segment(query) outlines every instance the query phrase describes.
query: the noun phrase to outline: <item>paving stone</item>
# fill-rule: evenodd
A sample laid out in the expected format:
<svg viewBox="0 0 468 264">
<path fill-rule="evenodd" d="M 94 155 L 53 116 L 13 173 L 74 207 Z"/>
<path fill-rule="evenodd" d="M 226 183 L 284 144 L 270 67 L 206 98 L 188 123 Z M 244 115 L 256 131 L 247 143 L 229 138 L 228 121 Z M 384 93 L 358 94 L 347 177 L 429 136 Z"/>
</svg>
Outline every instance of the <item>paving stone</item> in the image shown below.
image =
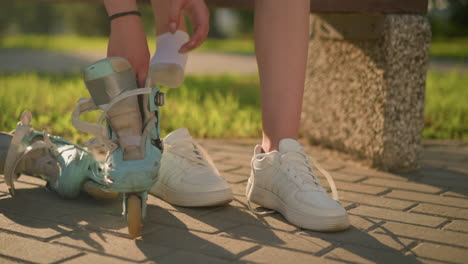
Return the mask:
<svg viewBox="0 0 468 264">
<path fill-rule="evenodd" d="M 27 182 L 23 181 L 16 181 L 14 182 L 15 190 L 22 189 L 44 189 L 45 184 L 42 185 L 42 186 L 35 184 L 31 184 Z M 6 184 L 0 184 L 0 191 L 5 193 L 9 193 L 8 188 Z"/>
<path fill-rule="evenodd" d="M 192 216 L 189 214 L 177 212 L 172 212 L 167 210 L 161 209 L 155 214 L 149 214 L 145 220 L 145 222 L 153 222 L 159 224 L 171 226 L 182 229 L 197 231 L 211 234 L 220 232 L 228 228 L 231 228 L 239 225 L 240 224 L 233 221 L 222 219 L 217 219 L 205 216 Z"/>
<path fill-rule="evenodd" d="M 315 256 L 311 253 L 307 253 L 299 252 L 292 250 L 280 249 L 273 247 L 264 246 L 258 250 L 241 258 L 240 260 L 255 263 L 288 263 L 292 262 L 297 263 L 342 263 L 337 261 L 328 260 Z"/>
<path fill-rule="evenodd" d="M 348 216 L 351 226 L 358 229 L 363 230 L 369 229 L 370 228 L 376 225 L 383 223 L 383 221 L 381 220 L 371 218 L 363 216 L 353 215 L 349 215 L 348 213 Z"/>
<path fill-rule="evenodd" d="M 340 200 L 361 204 L 373 206 L 384 207 L 397 210 L 402 210 L 411 206 L 415 204 L 414 202 L 410 202 L 398 200 L 390 199 L 382 197 L 375 196 L 362 194 L 353 193 L 353 192 L 342 191 L 338 194 L 340 195 Z"/>
<path fill-rule="evenodd" d="M 314 148 L 306 151 L 319 161 L 322 166 L 328 169 L 336 181 L 343 205 L 349 207 L 351 227 L 348 231 L 336 233 L 322 233 L 303 230 L 290 224 L 278 213 L 260 218 L 247 209 L 245 195 L 245 184 L 250 172 L 250 161 L 252 148 L 258 141 L 202 140 L 218 166 L 226 172 L 222 173 L 234 188 L 235 200 L 225 207 L 189 208 L 173 206 L 151 195 L 148 199 L 148 213 L 141 239 L 131 240 L 127 238 L 127 227 L 121 216 L 121 200 L 103 203 L 84 196 L 74 200 L 65 200 L 43 188 L 45 182 L 34 177 L 22 176 L 17 183 L 18 195 L 13 198 L 8 194 L 1 175 L 0 180 L 0 263 L 35 262 L 49 262 L 60 261 L 76 263 L 171 263 L 184 262 L 223 263 L 227 261 L 247 263 L 254 262 L 270 263 L 274 262 L 321 263 L 328 262 L 427 263 L 465 263 L 468 237 L 468 223 L 467 219 L 468 203 L 468 192 L 465 181 L 468 161 L 464 158 L 454 161 L 458 156 L 467 154 L 460 150 L 450 159 L 439 163 L 435 160 L 425 159 L 420 171 L 401 174 L 380 172 L 360 166 L 352 161 L 334 156 L 325 150 Z M 6 236 L 14 237 L 15 241 L 9 242 L 20 246 L 3 247 Z M 40 254 L 23 254 L 23 248 L 41 249 Z M 3 248 L 13 248 L 14 254 L 5 253 Z M 328 186 L 322 175 L 317 174 L 324 186 Z M 412 208 L 409 212 L 402 212 L 405 208 Z M 423 243 L 408 252 L 417 243 Z M 375 195 L 392 190 L 382 196 Z M 449 153 L 451 147 L 446 147 L 445 152 Z M 33 259 L 37 255 L 44 258 Z M 332 252 L 335 259 L 329 258 Z M 449 189 L 440 195 L 440 191 Z M 419 202 L 417 207 L 410 207 Z M 447 224 L 447 218 L 452 220 Z"/>
<path fill-rule="evenodd" d="M 374 232 L 379 233 L 386 234 L 401 237 L 422 240 L 428 242 L 438 243 L 443 244 L 467 248 L 468 234 L 457 232 L 436 229 L 407 224 L 391 222 L 385 224 Z"/>
<path fill-rule="evenodd" d="M 0 254 L 20 260 L 38 263 L 52 263 L 81 253 L 78 250 L 63 246 L 42 242 L 37 240 L 4 233 L 0 234 Z"/>
<path fill-rule="evenodd" d="M 452 207 L 436 205 L 428 204 L 421 204 L 416 207 L 412 209 L 411 208 L 411 212 L 423 213 L 428 214 L 441 216 L 457 218 L 462 219 L 467 219 L 468 221 L 468 209 L 463 209 Z"/>
<path fill-rule="evenodd" d="M 249 176 L 247 175 L 243 175 L 233 172 L 223 172 L 225 173 L 221 173 L 221 176 L 229 183 L 233 184 L 243 182 L 248 180 Z"/>
<path fill-rule="evenodd" d="M 451 190 L 453 191 L 449 191 L 442 193 L 442 196 L 447 197 L 454 197 L 459 198 L 466 199 L 468 203 L 468 194 L 467 196 L 466 192 L 459 192 L 455 191 Z"/>
<path fill-rule="evenodd" d="M 460 220 L 453 220 L 452 223 L 451 223 L 444 227 L 444 230 L 458 231 L 468 233 L 468 221 Z"/>
<path fill-rule="evenodd" d="M 369 185 L 377 186 L 382 187 L 392 188 L 404 190 L 408 190 L 421 192 L 432 193 L 436 193 L 442 191 L 442 189 L 437 187 L 432 186 L 425 184 L 413 182 L 405 182 L 403 183 L 400 181 L 381 179 L 375 179 L 371 178 L 362 182 L 363 183 Z"/>
<path fill-rule="evenodd" d="M 463 190 L 465 194 L 468 194 L 468 181 L 465 181 L 467 175 L 459 173 L 455 176 L 449 177 L 452 176 L 448 173 L 443 173 L 448 176 L 446 177 L 448 178 L 436 177 L 424 177 L 418 180 L 419 183 L 436 186 L 442 188 L 451 188 Z"/>
<path fill-rule="evenodd" d="M 22 183 L 34 185 L 42 187 L 45 187 L 46 183 L 46 181 L 40 178 L 26 175 L 21 175 L 15 183 L 17 182 L 21 182 Z M 16 184 L 15 185 L 16 187 Z"/>
<path fill-rule="evenodd" d="M 412 201 L 430 203 L 435 204 L 446 205 L 463 208 L 468 208 L 468 200 L 442 196 L 440 195 L 436 195 L 426 194 L 409 191 L 393 190 L 393 191 L 385 195 L 385 197 L 395 198 Z"/>
<path fill-rule="evenodd" d="M 87 210 L 83 210 L 83 212 L 79 213 L 67 214 L 57 218 L 57 221 L 84 229 L 92 231 L 102 231 L 121 234 L 120 235 L 128 238 L 128 230 L 126 222 L 121 214 L 110 214 L 103 212 Z M 145 221 L 143 223 L 143 233 L 152 232 L 156 227 L 154 223 Z"/>
<path fill-rule="evenodd" d="M 179 229 L 165 226 L 159 226 L 161 227 L 149 234 L 144 235 L 143 238 L 145 244 L 153 244 L 171 248 L 180 249 L 197 252 L 201 254 L 217 257 L 230 260 L 234 260 L 240 256 L 237 255 L 252 248 L 257 245 L 247 241 L 230 238 L 219 234 L 215 235 L 210 235 L 199 232 Z"/>
<path fill-rule="evenodd" d="M 152 261 L 148 262 L 149 263 L 161 264 L 168 263 L 196 263 L 211 264 L 209 263 L 216 264 L 226 264 L 231 262 L 222 259 L 201 254 L 194 252 L 185 251 L 181 250 L 174 251 L 174 253 L 157 258 Z"/>
<path fill-rule="evenodd" d="M 337 189 L 340 191 L 344 190 L 345 191 L 360 193 L 369 194 L 375 195 L 383 192 L 389 190 L 388 188 L 384 187 L 378 187 L 366 185 L 359 183 L 339 182 L 337 182 L 339 181 L 335 182 Z M 327 181 L 321 181 L 322 186 L 326 187 L 324 188 L 328 188 L 330 187 Z"/>
<path fill-rule="evenodd" d="M 25 216 L 54 221 L 59 216 L 72 211 L 62 206 L 58 206 L 59 203 L 49 203 L 41 199 L 33 199 L 35 193 L 42 192 L 42 190 L 32 189 L 32 192 L 24 193 L 26 192 L 18 192 L 18 194 L 13 197 L 11 196 L 6 196 L 0 197 L 0 209 L 3 211 L 13 212 L 14 213 Z M 20 191 L 28 191 L 23 189 Z"/>
<path fill-rule="evenodd" d="M 332 244 L 320 238 L 311 236 L 298 235 L 280 231 L 275 231 L 268 228 L 250 225 L 244 225 L 228 231 L 226 235 L 235 239 L 244 240 L 258 244 L 293 250 L 308 253 L 316 253 Z"/>
<path fill-rule="evenodd" d="M 398 263 L 421 263 L 413 256 L 407 256 L 400 252 L 395 250 L 393 251 L 388 251 L 372 249 L 367 248 L 358 246 L 351 245 L 349 246 L 341 247 L 333 250 L 324 256 L 326 259 L 330 259 L 340 261 L 347 263 L 387 263 L 391 264 Z"/>
<path fill-rule="evenodd" d="M 243 166 L 239 166 L 241 165 L 235 163 L 231 164 L 224 162 L 220 162 L 219 164 L 215 164 L 218 171 L 222 174 L 226 172 L 229 172 L 234 171 L 241 168 Z"/>
<path fill-rule="evenodd" d="M 137 263 L 137 261 L 131 261 L 127 259 L 121 259 L 117 257 L 112 257 L 100 255 L 98 254 L 87 253 L 80 256 L 67 261 L 64 263 L 71 264 L 80 264 L 87 263 L 108 264 L 116 264 L 133 263 Z"/>
<path fill-rule="evenodd" d="M 350 182 L 354 182 L 362 180 L 366 178 L 366 176 L 361 175 L 351 174 L 340 169 L 341 170 L 336 171 L 332 171 L 328 170 L 329 173 L 335 181 Z M 316 170 L 321 182 L 326 180 L 325 176 L 324 176 L 317 170 Z"/>
<path fill-rule="evenodd" d="M 446 221 L 446 219 L 439 217 L 416 214 L 408 212 L 395 211 L 395 210 L 372 207 L 362 205 L 348 211 L 352 214 L 370 217 L 387 221 L 391 221 L 407 223 L 421 225 L 431 227 L 436 227 Z"/>
<path fill-rule="evenodd" d="M 245 182 L 247 181 L 236 184 L 231 184 L 232 191 L 234 195 L 244 196 L 245 198 L 245 193 L 247 182 Z"/>
<path fill-rule="evenodd" d="M 117 257 L 122 260 L 133 261 L 141 261 L 168 253 L 170 249 L 166 247 L 147 244 L 144 239 L 134 240 L 111 235 L 106 233 L 82 231 L 70 234 L 70 235 L 60 237 L 50 241 L 58 245 L 62 245 L 78 249 L 82 251 L 90 252 L 102 255 Z"/>
<path fill-rule="evenodd" d="M 425 258 L 439 260 L 454 263 L 466 263 L 468 259 L 468 249 L 463 249 L 446 246 L 429 243 L 422 243 L 412 250 L 412 251 L 416 256 Z"/>
<path fill-rule="evenodd" d="M 349 166 L 339 171 L 340 175 L 341 173 L 346 174 L 353 175 L 356 177 L 375 178 L 379 178 L 391 180 L 406 181 L 408 181 L 408 178 L 401 175 L 395 174 L 389 172 L 379 171 L 365 167 L 359 166 Z"/>
<path fill-rule="evenodd" d="M 297 233 L 299 236 L 318 238 L 322 239 L 325 241 L 345 247 L 344 245 L 358 245 L 364 247 L 383 250 L 390 251 L 397 251 L 401 250 L 405 248 L 415 241 L 414 239 L 400 238 L 396 238 L 391 236 L 373 232 L 368 232 L 365 230 L 361 230 L 352 226 L 351 228 L 345 231 L 338 232 L 334 233 L 328 233 L 316 232 L 307 230 L 303 230 Z"/>
<path fill-rule="evenodd" d="M 0 229 L 6 230 L 17 233 L 21 234 L 24 236 L 30 236 L 39 239 L 45 240 L 45 239 L 69 233 L 73 229 L 68 226 L 62 225 L 54 222 L 27 217 L 12 213 L 5 213 L 4 211 L 3 217 L 0 218 Z"/>
<path fill-rule="evenodd" d="M 0 263 L 5 264 L 11 264 L 15 263 L 13 264 L 21 263 L 21 264 L 25 263 L 25 261 L 21 261 L 14 258 L 11 258 L 7 256 L 2 256 L 1 252 L 0 254 Z"/>
<path fill-rule="evenodd" d="M 281 214 L 277 213 L 265 216 L 259 216 L 254 214 L 248 210 L 246 204 L 242 201 L 235 200 L 229 204 L 234 207 L 238 209 L 231 208 L 227 208 L 228 212 L 225 214 L 221 212 L 215 211 L 205 216 L 206 219 L 220 219 L 216 221 L 233 221 L 238 223 L 245 224 L 261 226 L 288 232 L 293 231 L 298 229 L 297 227 L 289 223 Z M 237 211 L 238 216 L 234 215 Z"/>
</svg>

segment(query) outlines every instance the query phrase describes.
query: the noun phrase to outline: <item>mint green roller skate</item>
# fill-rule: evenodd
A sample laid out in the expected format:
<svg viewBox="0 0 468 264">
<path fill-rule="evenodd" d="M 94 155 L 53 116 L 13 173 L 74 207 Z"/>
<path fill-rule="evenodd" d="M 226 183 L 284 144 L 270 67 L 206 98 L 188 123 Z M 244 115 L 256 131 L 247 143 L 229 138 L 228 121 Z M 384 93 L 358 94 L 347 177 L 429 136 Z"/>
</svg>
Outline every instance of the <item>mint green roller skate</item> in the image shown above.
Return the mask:
<svg viewBox="0 0 468 264">
<path fill-rule="evenodd" d="M 140 236 L 142 226 L 141 222 L 146 213 L 147 191 L 153 186 L 157 179 L 162 151 L 162 144 L 160 139 L 159 116 L 159 106 L 164 104 L 164 94 L 156 88 L 137 88 L 137 83 L 130 64 L 125 58 L 113 57 L 96 62 L 83 70 L 84 81 L 92 98 L 81 98 L 72 116 L 73 124 L 78 130 L 97 136 L 85 144 L 88 148 L 97 147 L 104 148 L 109 153 L 103 166 L 104 185 L 108 186 L 113 190 L 124 194 L 123 213 L 128 223 L 129 232 L 132 237 Z M 101 110 L 102 114 L 96 124 L 89 123 L 79 119 L 80 115 L 95 110 Z M 108 121 L 107 126 L 103 125 L 104 120 Z"/>
<path fill-rule="evenodd" d="M 14 182 L 20 174 L 24 174 L 39 177 L 47 181 L 47 186 L 56 192 L 62 197 L 67 198 L 74 198 L 78 196 L 83 189 L 97 198 L 115 198 L 117 193 L 104 189 L 95 189 L 96 184 L 100 185 L 104 183 L 104 179 L 101 175 L 102 167 L 87 150 L 60 137 L 51 136 L 45 132 L 39 132 L 32 129 L 31 122 L 32 116 L 30 112 L 24 112 L 13 134 L 5 133 L 0 133 L 0 174 L 4 174 L 6 183 L 11 195 L 15 194 Z"/>
</svg>

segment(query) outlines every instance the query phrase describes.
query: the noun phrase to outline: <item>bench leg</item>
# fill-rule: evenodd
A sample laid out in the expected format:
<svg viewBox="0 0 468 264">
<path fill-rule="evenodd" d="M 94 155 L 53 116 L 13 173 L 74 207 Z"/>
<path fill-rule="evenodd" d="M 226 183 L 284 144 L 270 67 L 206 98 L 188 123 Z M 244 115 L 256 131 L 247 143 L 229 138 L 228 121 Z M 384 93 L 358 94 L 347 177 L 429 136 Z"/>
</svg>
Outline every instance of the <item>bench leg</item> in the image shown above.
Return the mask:
<svg viewBox="0 0 468 264">
<path fill-rule="evenodd" d="M 346 152 L 358 158 L 367 160 L 371 166 L 384 170 L 410 170 L 418 167 L 418 158 L 421 147 L 421 135 L 424 124 L 424 109 L 425 83 L 428 61 L 428 49 L 431 37 L 430 27 L 426 17 L 419 15 L 395 15 L 337 14 L 315 15 L 311 16 L 311 34 L 310 38 L 307 77 L 302 116 L 302 134 L 313 143 L 320 144 Z"/>
</svg>

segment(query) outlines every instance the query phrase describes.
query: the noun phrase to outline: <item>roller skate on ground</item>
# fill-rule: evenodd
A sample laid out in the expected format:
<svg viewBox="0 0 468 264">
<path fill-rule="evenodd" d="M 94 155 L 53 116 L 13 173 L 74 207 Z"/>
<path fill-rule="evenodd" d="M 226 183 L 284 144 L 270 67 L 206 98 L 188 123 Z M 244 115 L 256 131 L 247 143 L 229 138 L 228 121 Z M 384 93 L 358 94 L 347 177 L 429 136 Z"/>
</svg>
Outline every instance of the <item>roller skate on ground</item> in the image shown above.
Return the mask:
<svg viewBox="0 0 468 264">
<path fill-rule="evenodd" d="M 274 211 L 258 211 L 251 206 L 252 202 L 281 213 L 286 219 L 296 226 L 317 231 L 330 232 L 339 231 L 349 228 L 349 222 L 347 212 L 338 201 L 338 194 L 333 180 L 329 174 L 316 163 L 316 167 L 322 172 L 329 182 L 333 195 L 333 200 L 321 185 L 312 168 L 309 158 L 297 141 L 292 139 L 282 139 L 279 144 L 279 150 L 266 153 L 262 152 L 261 146 L 257 145 L 254 151 L 251 174 L 247 184 L 246 193 L 249 208 L 255 213 L 262 215 L 271 213 Z"/>
<path fill-rule="evenodd" d="M 162 156 L 160 174 L 157 182 L 149 192 L 168 202 L 175 205 L 191 207 L 210 206 L 225 204 L 231 202 L 233 198 L 231 189 L 229 185 L 220 175 L 213 162 L 204 149 L 192 139 L 187 129 L 181 128 L 167 135 L 163 140 L 164 148 L 164 152 Z"/>
<path fill-rule="evenodd" d="M 85 149 L 62 138 L 49 135 L 45 132 L 34 131 L 31 125 L 32 116 L 30 112 L 24 112 L 14 132 L 10 133 L 0 133 L 0 174 L 4 174 L 6 183 L 11 195 L 15 195 L 14 181 L 22 174 L 39 177 L 47 181 L 47 187 L 55 191 L 63 198 L 74 198 L 78 196 L 82 190 L 87 192 L 96 198 L 107 199 L 117 198 L 118 193 L 114 192 L 107 188 L 95 188 L 104 184 L 103 178 L 101 174 L 102 168 L 101 164 L 94 159 L 92 154 Z"/>
<path fill-rule="evenodd" d="M 123 58 L 113 57 L 96 62 L 84 69 L 83 73 L 86 86 L 92 98 L 81 98 L 72 115 L 73 124 L 78 130 L 96 135 L 95 138 L 87 142 L 86 146 L 104 148 L 108 153 L 102 172 L 104 185 L 119 193 L 123 193 L 123 213 L 128 223 L 129 232 L 132 237 L 140 236 L 142 225 L 142 220 L 146 212 L 147 191 L 153 186 L 157 179 L 162 151 L 162 143 L 160 139 L 159 118 L 159 111 L 158 107 L 164 103 L 164 95 L 156 88 L 138 88 L 134 73 L 128 61 Z M 102 114 L 96 124 L 88 123 L 78 118 L 81 115 L 94 110 L 101 110 Z M 107 121 L 107 125 L 103 125 L 103 121 Z"/>
</svg>

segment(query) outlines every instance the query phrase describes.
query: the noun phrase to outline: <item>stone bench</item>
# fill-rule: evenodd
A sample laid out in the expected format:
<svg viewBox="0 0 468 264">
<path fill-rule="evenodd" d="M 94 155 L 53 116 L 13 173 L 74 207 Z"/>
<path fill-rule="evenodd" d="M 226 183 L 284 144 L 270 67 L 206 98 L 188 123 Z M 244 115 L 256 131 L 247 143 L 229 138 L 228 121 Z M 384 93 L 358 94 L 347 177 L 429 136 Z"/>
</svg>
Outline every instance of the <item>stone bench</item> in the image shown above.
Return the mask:
<svg viewBox="0 0 468 264">
<path fill-rule="evenodd" d="M 427 0 L 361 0 L 357 1 L 341 0 L 311 0 L 311 29 L 307 76 L 304 100 L 301 132 L 312 144 L 318 144 L 348 153 L 357 158 L 365 160 L 372 166 L 384 170 L 411 170 L 418 167 L 418 158 L 421 147 L 421 138 L 424 121 L 425 80 L 428 62 L 428 49 L 431 37 L 430 27 L 425 15 L 427 11 Z M 254 0 L 206 0 L 212 6 L 252 8 Z"/>
<path fill-rule="evenodd" d="M 370 166 L 385 170 L 410 170 L 418 167 L 418 156 L 421 149 L 421 137 L 424 121 L 425 80 L 428 62 L 428 48 L 431 37 L 430 26 L 425 16 L 428 4 L 428 0 L 311 0 L 311 29 L 306 87 L 305 91 L 301 132 L 310 142 L 342 151 L 369 162 Z M 254 0 L 206 0 L 210 7 L 253 8 Z M 94 2 L 98 0 L 48 0 L 65 2 L 70 1 L 84 1 Z"/>
</svg>

